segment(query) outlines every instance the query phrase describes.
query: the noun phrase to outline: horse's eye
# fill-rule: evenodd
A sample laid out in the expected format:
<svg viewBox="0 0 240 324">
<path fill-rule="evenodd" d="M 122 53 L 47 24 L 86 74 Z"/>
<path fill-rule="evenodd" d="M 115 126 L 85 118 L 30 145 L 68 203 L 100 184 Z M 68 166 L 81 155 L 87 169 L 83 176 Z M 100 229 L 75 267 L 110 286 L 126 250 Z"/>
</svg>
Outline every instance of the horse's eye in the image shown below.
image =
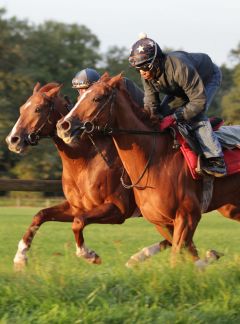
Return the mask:
<svg viewBox="0 0 240 324">
<path fill-rule="evenodd" d="M 36 107 L 35 112 L 37 113 L 41 112 L 41 108 L 40 107 Z"/>
<path fill-rule="evenodd" d="M 96 102 L 100 102 L 101 101 L 103 97 L 101 96 L 93 98 L 93 101 Z"/>
</svg>

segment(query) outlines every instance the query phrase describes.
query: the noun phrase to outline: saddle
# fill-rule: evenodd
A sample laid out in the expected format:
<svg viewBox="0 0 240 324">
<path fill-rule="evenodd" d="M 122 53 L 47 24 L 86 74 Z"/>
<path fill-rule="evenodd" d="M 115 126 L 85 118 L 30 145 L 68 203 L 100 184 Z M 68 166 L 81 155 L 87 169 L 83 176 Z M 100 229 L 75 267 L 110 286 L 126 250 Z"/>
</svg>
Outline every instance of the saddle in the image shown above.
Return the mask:
<svg viewBox="0 0 240 324">
<path fill-rule="evenodd" d="M 201 153 L 201 149 L 190 129 L 187 125 L 180 124 L 174 127 L 174 145 L 175 147 L 177 142 L 190 170 L 191 174 L 194 179 L 200 179 L 203 175 L 201 171 L 201 162 L 200 157 Z M 227 144 L 227 138 L 228 136 L 226 131 L 225 138 L 225 142 L 223 143 L 220 135 L 220 143 L 223 149 L 224 159 L 227 169 L 227 175 L 234 174 L 240 172 L 240 145 L 239 147 L 240 137 L 233 146 L 231 140 L 231 146 Z M 210 119 L 211 124 L 216 134 L 221 134 L 220 128 L 223 124 L 223 120 L 219 118 L 215 117 Z M 225 129 L 230 128 L 235 126 L 224 126 Z M 240 126 L 239 129 L 240 132 Z"/>
</svg>

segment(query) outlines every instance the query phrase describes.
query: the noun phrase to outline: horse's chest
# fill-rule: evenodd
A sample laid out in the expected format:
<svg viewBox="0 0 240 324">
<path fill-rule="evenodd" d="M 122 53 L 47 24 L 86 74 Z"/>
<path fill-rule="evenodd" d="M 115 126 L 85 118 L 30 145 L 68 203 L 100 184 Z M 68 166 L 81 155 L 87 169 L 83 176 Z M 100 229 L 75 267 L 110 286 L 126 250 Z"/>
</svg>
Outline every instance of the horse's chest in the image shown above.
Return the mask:
<svg viewBox="0 0 240 324">
<path fill-rule="evenodd" d="M 137 203 L 138 206 L 143 216 L 150 222 L 156 225 L 163 225 L 172 224 L 174 216 L 170 214 L 172 213 L 168 210 L 167 204 L 163 203 L 163 199 L 159 199 L 159 195 L 156 195 L 149 193 L 145 196 L 140 194 L 140 197 L 136 197 L 139 195 L 135 195 Z"/>
</svg>

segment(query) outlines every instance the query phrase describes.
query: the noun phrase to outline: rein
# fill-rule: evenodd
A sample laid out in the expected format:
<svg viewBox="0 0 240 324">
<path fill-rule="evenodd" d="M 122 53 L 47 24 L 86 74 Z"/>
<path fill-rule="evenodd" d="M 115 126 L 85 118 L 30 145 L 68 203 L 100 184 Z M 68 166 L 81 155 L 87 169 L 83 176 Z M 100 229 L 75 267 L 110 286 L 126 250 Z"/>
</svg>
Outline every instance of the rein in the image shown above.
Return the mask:
<svg viewBox="0 0 240 324">
<path fill-rule="evenodd" d="M 152 159 L 155 150 L 156 144 L 156 136 L 153 137 L 153 142 L 152 149 L 147 162 L 141 175 L 138 179 L 134 184 L 128 185 L 124 182 L 123 178 L 125 171 L 124 167 L 122 173 L 122 174 L 120 178 L 121 183 L 123 187 L 127 189 L 131 189 L 135 187 L 135 188 L 144 190 L 147 186 L 138 186 L 138 184 L 142 179 L 148 168 Z"/>
<path fill-rule="evenodd" d="M 94 141 L 90 133 L 90 135 L 89 135 L 88 133 L 88 137 L 95 149 L 98 154 L 100 154 L 100 155 L 104 161 L 105 161 L 109 168 L 113 167 L 112 166 L 112 163 L 110 162 L 109 161 L 100 150 Z"/>
<path fill-rule="evenodd" d="M 107 127 L 108 122 L 105 127 L 96 126 L 93 121 L 101 114 L 108 103 L 111 103 L 109 116 L 112 116 L 113 107 L 114 103 L 114 100 L 116 96 L 116 89 L 114 89 L 108 99 L 104 103 L 95 116 L 89 121 L 85 121 L 78 129 L 83 130 L 81 137 L 86 133 L 94 146 L 96 150 L 101 156 L 109 167 L 109 161 L 103 155 L 98 148 L 91 135 L 94 131 L 98 131 L 105 135 L 124 134 L 130 134 L 149 135 L 153 135 L 153 143 L 151 152 L 144 168 L 140 176 L 137 181 L 133 184 L 129 185 L 125 183 L 123 178 L 125 173 L 125 169 L 123 168 L 122 174 L 120 178 L 121 183 L 124 188 L 129 189 L 135 188 L 140 189 L 145 189 L 147 186 L 138 186 L 139 182 L 141 181 L 145 174 L 152 160 L 156 145 L 156 134 L 161 134 L 164 132 L 158 131 L 146 131 L 127 129 L 122 129 Z"/>
</svg>

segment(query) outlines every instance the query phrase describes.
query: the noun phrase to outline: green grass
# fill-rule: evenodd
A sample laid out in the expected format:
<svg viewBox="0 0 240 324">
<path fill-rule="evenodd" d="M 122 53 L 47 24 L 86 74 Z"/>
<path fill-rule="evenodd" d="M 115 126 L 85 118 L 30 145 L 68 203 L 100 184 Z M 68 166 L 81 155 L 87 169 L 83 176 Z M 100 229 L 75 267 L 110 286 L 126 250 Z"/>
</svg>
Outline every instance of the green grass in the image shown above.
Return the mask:
<svg viewBox="0 0 240 324">
<path fill-rule="evenodd" d="M 102 257 L 103 263 L 99 266 L 89 264 L 75 257 L 75 245 L 70 223 L 45 223 L 37 234 L 29 252 L 29 265 L 23 273 L 15 273 L 12 268 L 12 261 L 18 243 L 38 208 L 6 208 L 2 207 L 0 211 L 0 256 L 1 260 L 0 277 L 0 323 L 124 323 L 128 324 L 137 323 L 141 324 L 156 323 L 240 323 L 240 250 L 239 241 L 240 227 L 238 223 L 227 220 L 215 213 L 204 215 L 195 235 L 195 241 L 202 257 L 207 249 L 215 249 L 225 253 L 225 256 L 202 272 L 197 271 L 190 262 L 181 263 L 175 269 L 169 266 L 169 251 L 162 252 L 133 269 L 126 268 L 124 264 L 133 253 L 161 239 L 153 226 L 142 219 L 127 220 L 124 225 L 90 225 L 84 231 L 87 246 L 93 249 Z"/>
</svg>

